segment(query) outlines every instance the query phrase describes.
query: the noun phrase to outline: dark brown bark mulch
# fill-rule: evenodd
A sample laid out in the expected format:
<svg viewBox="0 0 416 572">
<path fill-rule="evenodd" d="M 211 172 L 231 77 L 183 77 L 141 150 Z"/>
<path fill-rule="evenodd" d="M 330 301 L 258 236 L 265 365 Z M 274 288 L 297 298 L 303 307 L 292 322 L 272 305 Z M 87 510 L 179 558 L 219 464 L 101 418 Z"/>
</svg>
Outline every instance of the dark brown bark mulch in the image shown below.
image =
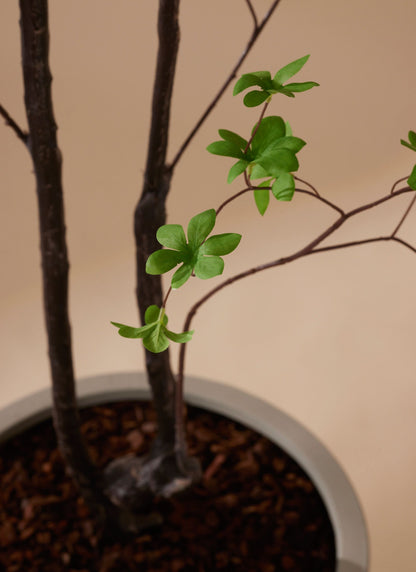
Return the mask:
<svg viewBox="0 0 416 572">
<path fill-rule="evenodd" d="M 101 546 L 91 517 L 68 477 L 56 446 L 54 433 L 50 422 L 44 422 L 3 445 L 0 450 L 0 570 L 9 572 L 22 571 L 56 572 L 63 571 L 108 572 L 112 571 L 209 572 L 216 570 L 250 572 L 290 571 L 295 572 L 335 572 L 335 555 L 333 531 L 323 504 L 311 481 L 292 459 L 264 437 L 223 417 L 192 407 L 188 413 L 189 448 L 192 454 L 198 456 L 202 462 L 204 477 L 201 483 L 181 498 L 157 502 L 157 509 L 163 513 L 165 521 L 163 526 L 135 537 Z M 89 408 L 82 412 L 83 430 L 96 463 L 103 466 L 115 457 L 129 453 L 145 454 L 155 430 L 154 414 L 149 404 L 128 402 Z"/>
</svg>

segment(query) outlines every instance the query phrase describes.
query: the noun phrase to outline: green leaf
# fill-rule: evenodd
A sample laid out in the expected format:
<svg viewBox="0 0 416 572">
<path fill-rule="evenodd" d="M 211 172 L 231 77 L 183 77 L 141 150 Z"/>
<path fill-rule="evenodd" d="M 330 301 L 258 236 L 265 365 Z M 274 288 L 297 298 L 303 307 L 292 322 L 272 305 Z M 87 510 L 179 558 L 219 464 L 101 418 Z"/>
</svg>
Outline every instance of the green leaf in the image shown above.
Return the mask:
<svg viewBox="0 0 416 572">
<path fill-rule="evenodd" d="M 146 309 L 144 317 L 145 321 L 146 324 L 150 324 L 159 320 L 160 312 L 160 308 L 156 305 L 151 305 Z"/>
<path fill-rule="evenodd" d="M 207 149 L 210 153 L 222 156 L 227 156 L 236 158 L 240 159 L 244 157 L 244 155 L 240 148 L 235 144 L 229 141 L 218 141 L 214 142 L 207 146 Z"/>
<path fill-rule="evenodd" d="M 311 55 L 307 55 L 294 61 L 288 64 L 279 70 L 275 75 L 273 79 L 275 81 L 279 84 L 282 85 L 289 79 L 293 76 L 300 71 L 307 61 Z"/>
<path fill-rule="evenodd" d="M 268 174 L 260 164 L 254 164 L 251 173 L 251 179 L 254 179 L 252 180 L 263 178 L 268 176 Z"/>
<path fill-rule="evenodd" d="M 241 235 L 236 233 L 225 233 L 223 234 L 215 235 L 207 239 L 205 243 L 201 246 L 200 250 L 201 254 L 223 256 L 221 255 L 226 255 L 232 252 L 236 249 L 239 244 L 241 239 Z"/>
<path fill-rule="evenodd" d="M 165 332 L 166 337 L 167 337 L 172 341 L 176 342 L 177 343 L 185 343 L 191 340 L 194 332 L 194 330 L 181 333 L 175 333 L 171 331 L 166 329 Z"/>
<path fill-rule="evenodd" d="M 174 274 L 171 281 L 171 285 L 172 289 L 177 289 L 183 285 L 190 277 L 192 275 L 193 267 L 191 264 L 182 264 Z"/>
<path fill-rule="evenodd" d="M 182 261 L 181 255 L 178 251 L 161 249 L 156 251 L 149 256 L 146 263 L 146 272 L 151 275 L 158 275 L 167 272 L 173 268 Z"/>
<path fill-rule="evenodd" d="M 110 323 L 119 329 L 119 333 L 120 336 L 133 339 L 142 338 L 146 335 L 146 333 L 150 331 L 150 329 L 154 327 L 154 324 L 152 324 L 137 328 L 114 322 Z"/>
<path fill-rule="evenodd" d="M 412 150 L 416 150 L 415 149 L 411 144 L 406 141 L 402 139 L 400 141 L 402 145 Z"/>
<path fill-rule="evenodd" d="M 252 192 L 254 193 L 254 197 L 257 208 L 260 214 L 263 216 L 269 204 L 270 198 L 270 193 L 269 189 L 256 189 Z"/>
<path fill-rule="evenodd" d="M 306 144 L 306 142 L 299 138 L 291 136 L 286 136 L 276 140 L 271 147 L 274 149 L 284 148 L 289 150 L 294 153 L 298 153 Z"/>
<path fill-rule="evenodd" d="M 286 130 L 285 135 L 289 137 L 293 135 L 293 132 L 291 127 L 288 121 L 286 121 L 285 124 Z"/>
<path fill-rule="evenodd" d="M 182 226 L 177 224 L 168 224 L 162 226 L 157 230 L 156 237 L 159 243 L 164 246 L 172 249 L 179 250 L 183 249 L 186 245 L 186 239 L 184 231 Z"/>
<path fill-rule="evenodd" d="M 216 219 L 216 213 L 214 209 L 209 209 L 193 217 L 189 222 L 187 231 L 189 244 L 193 250 L 198 247 L 203 243 L 214 227 Z"/>
<path fill-rule="evenodd" d="M 252 140 L 251 148 L 255 156 L 261 153 L 276 141 L 285 135 L 285 124 L 282 118 L 278 116 L 269 116 L 262 120 Z M 252 130 L 256 129 L 256 125 Z"/>
<path fill-rule="evenodd" d="M 409 131 L 408 136 L 410 142 L 416 149 L 416 133 L 413 131 Z"/>
<path fill-rule="evenodd" d="M 261 71 L 243 75 L 236 83 L 234 87 L 233 94 L 234 96 L 248 88 L 255 85 L 263 88 L 264 89 L 268 89 L 268 87 L 271 87 L 271 76 L 270 72 L 265 71 Z"/>
<path fill-rule="evenodd" d="M 224 261 L 218 256 L 211 256 L 207 257 L 205 256 L 198 259 L 194 270 L 197 277 L 201 279 L 208 279 L 216 276 L 222 274 L 224 267 Z"/>
<path fill-rule="evenodd" d="M 229 183 L 233 182 L 237 177 L 245 171 L 249 164 L 249 162 L 245 160 L 240 160 L 232 166 L 228 174 L 227 181 Z"/>
<path fill-rule="evenodd" d="M 244 151 L 246 147 L 248 142 L 244 138 L 233 132 L 228 130 L 222 129 L 219 130 L 219 135 L 226 141 L 228 141 L 232 143 Z"/>
<path fill-rule="evenodd" d="M 164 351 L 168 348 L 169 344 L 169 340 L 165 333 L 165 329 L 159 321 L 155 326 L 149 333 L 146 337 L 143 338 L 143 343 L 144 347 L 153 353 L 160 353 Z"/>
<path fill-rule="evenodd" d="M 317 82 L 310 81 L 306 82 L 298 83 L 285 84 L 284 89 L 294 93 L 304 92 L 309 90 L 316 86 L 320 86 Z"/>
<path fill-rule="evenodd" d="M 295 183 L 293 177 L 290 173 L 282 173 L 275 181 L 272 186 L 272 190 L 273 194 L 278 200 L 285 201 L 291 201 L 293 197 L 295 190 Z"/>
<path fill-rule="evenodd" d="M 268 176 L 278 177 L 282 172 L 289 173 L 295 171 L 299 168 L 299 164 L 295 154 L 291 151 L 287 149 L 282 148 L 280 149 L 272 149 L 263 153 L 258 159 L 259 164 L 264 168 Z"/>
<path fill-rule="evenodd" d="M 416 190 L 416 165 L 415 165 L 410 176 L 407 181 L 408 184 L 411 189 Z"/>
<path fill-rule="evenodd" d="M 255 90 L 257 91 L 252 91 L 246 94 L 244 98 L 243 102 L 246 107 L 255 107 L 260 105 L 266 101 L 270 96 L 270 94 L 266 91 L 259 91 Z"/>
</svg>

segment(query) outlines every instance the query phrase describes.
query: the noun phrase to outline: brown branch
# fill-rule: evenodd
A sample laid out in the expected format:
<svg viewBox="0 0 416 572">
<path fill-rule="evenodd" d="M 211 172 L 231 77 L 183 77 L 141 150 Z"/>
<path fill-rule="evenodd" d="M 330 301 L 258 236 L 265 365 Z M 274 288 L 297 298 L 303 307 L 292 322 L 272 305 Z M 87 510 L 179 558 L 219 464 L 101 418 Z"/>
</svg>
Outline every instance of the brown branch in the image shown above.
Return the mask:
<svg viewBox="0 0 416 572">
<path fill-rule="evenodd" d="M 29 134 L 20 128 L 16 121 L 12 118 L 5 108 L 0 104 L 0 116 L 4 117 L 5 122 L 15 133 L 20 140 L 27 146 L 28 142 Z"/>
<path fill-rule="evenodd" d="M 228 87 L 235 77 L 238 71 L 247 57 L 259 36 L 270 19 L 281 0 L 274 0 L 270 8 L 259 25 L 254 30 L 242 54 L 235 65 L 224 83 L 204 112 L 179 149 L 173 160 L 169 166 L 169 170 L 172 172 L 181 158 L 183 154 L 191 142 L 198 131 L 217 104 Z"/>
<path fill-rule="evenodd" d="M 397 233 L 405 221 L 415 203 L 416 199 L 416 191 L 411 201 L 406 210 L 395 229 L 392 234 L 393 238 Z"/>
<path fill-rule="evenodd" d="M 146 261 L 150 254 L 160 247 L 156 239 L 156 230 L 166 222 L 166 199 L 169 191 L 172 174 L 167 171 L 166 164 L 172 94 L 180 38 L 179 21 L 179 0 L 159 0 L 158 25 L 158 36 L 159 40 L 156 69 L 153 90 L 151 120 L 146 166 L 142 191 L 134 213 L 134 226 L 136 249 L 136 297 L 142 323 L 144 323 L 144 315 L 148 306 L 155 304 L 160 307 L 163 303 L 163 294 L 161 277 L 148 275 L 145 270 Z M 174 414 L 174 401 L 175 381 L 171 370 L 168 350 L 159 354 L 154 354 L 146 350 L 146 367 L 158 418 L 158 434 L 155 448 L 174 446 L 175 423 Z"/>
<path fill-rule="evenodd" d="M 245 0 L 248 8 L 253 19 L 254 27 L 255 31 L 258 27 L 258 21 L 256 13 L 250 0 Z"/>
<path fill-rule="evenodd" d="M 316 196 L 320 197 L 320 195 L 316 188 L 310 183 L 302 179 L 296 175 L 293 175 L 293 176 L 295 180 L 304 184 L 308 186 L 313 192 Z"/>
<path fill-rule="evenodd" d="M 395 188 L 401 183 L 405 181 L 410 177 L 408 175 L 397 180 L 393 185 L 390 192 L 391 192 L 392 195 L 395 191 Z"/>
<path fill-rule="evenodd" d="M 308 190 L 296 188 L 295 191 L 298 193 L 309 195 L 330 207 L 334 210 L 338 212 L 339 214 L 344 215 L 345 213 L 342 209 L 330 201 L 326 199 L 320 195 L 318 195 L 314 192 Z"/>
<path fill-rule="evenodd" d="M 326 247 L 317 248 L 318 245 L 331 235 L 347 221 L 352 217 L 382 204 L 394 197 L 412 191 L 409 187 L 398 191 L 392 195 L 391 194 L 342 214 L 330 226 L 307 245 L 293 254 L 249 269 L 231 277 L 221 283 L 211 290 L 191 307 L 188 313 L 184 324 L 183 331 L 187 331 L 191 328 L 191 323 L 195 315 L 201 306 L 207 302 L 213 296 L 226 287 L 238 281 L 268 269 L 275 268 L 289 263 L 311 254 L 326 251 L 378 241 L 396 241 L 409 248 L 416 253 L 416 249 L 406 242 L 392 235 L 347 243 L 343 243 Z M 186 348 L 186 344 L 182 344 L 179 353 L 178 375 L 177 377 L 180 388 L 181 396 L 183 393 L 183 381 L 185 362 Z M 311 195 L 318 199 L 315 194 L 305 190 L 306 193 Z"/>
<path fill-rule="evenodd" d="M 61 155 L 57 142 L 51 91 L 52 78 L 49 66 L 49 33 L 47 0 L 20 0 L 24 97 L 30 136 L 30 148 L 36 180 L 40 230 L 44 305 L 53 392 L 55 426 L 61 451 L 71 474 L 78 485 L 85 499 L 102 515 L 102 504 L 97 485 L 97 475 L 86 448 L 81 434 L 75 392 L 68 304 L 68 276 L 69 266 L 66 241 L 61 165 Z"/>
</svg>

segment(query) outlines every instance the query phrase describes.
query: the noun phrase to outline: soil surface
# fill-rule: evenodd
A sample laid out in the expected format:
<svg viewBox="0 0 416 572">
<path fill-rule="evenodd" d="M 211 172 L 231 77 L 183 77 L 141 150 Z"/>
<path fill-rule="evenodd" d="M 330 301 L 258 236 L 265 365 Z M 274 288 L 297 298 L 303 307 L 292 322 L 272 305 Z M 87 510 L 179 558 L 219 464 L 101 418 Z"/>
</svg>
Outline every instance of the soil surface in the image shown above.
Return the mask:
<svg viewBox="0 0 416 572">
<path fill-rule="evenodd" d="M 188 412 L 189 451 L 201 460 L 204 474 L 202 482 L 182 498 L 157 502 L 157 508 L 165 516 L 163 526 L 130 539 L 101 545 L 89 512 L 65 472 L 50 421 L 44 422 L 0 447 L 0 570 L 7 572 L 24 571 L 55 572 L 64 571 L 103 572 L 147 571 L 156 572 L 211 572 L 216 570 L 250 572 L 335 572 L 335 556 L 333 529 L 322 502 L 311 481 L 293 460 L 266 438 L 222 416 L 191 407 Z M 82 427 L 95 462 L 102 467 L 117 456 L 133 453 L 141 455 L 147 451 L 155 430 L 155 416 L 149 404 L 128 402 L 89 408 L 82 411 Z"/>
</svg>

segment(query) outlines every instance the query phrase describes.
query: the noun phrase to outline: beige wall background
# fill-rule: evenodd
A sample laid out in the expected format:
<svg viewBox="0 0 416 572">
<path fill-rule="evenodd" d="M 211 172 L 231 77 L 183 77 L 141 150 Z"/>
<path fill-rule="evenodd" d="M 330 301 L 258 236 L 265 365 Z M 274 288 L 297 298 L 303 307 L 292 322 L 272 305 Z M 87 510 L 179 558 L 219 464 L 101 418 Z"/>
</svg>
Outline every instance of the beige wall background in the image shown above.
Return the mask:
<svg viewBox="0 0 416 572">
<path fill-rule="evenodd" d="M 413 571 L 415 559 L 415 403 L 415 317 L 416 257 L 409 251 L 394 244 L 380 244 L 314 256 L 241 282 L 201 310 L 194 324 L 196 332 L 187 355 L 188 373 L 227 382 L 274 403 L 305 424 L 327 445 L 344 466 L 362 501 L 371 533 L 372 572 Z M 118 337 L 109 320 L 136 323 L 132 213 L 140 191 L 145 160 L 156 44 L 156 1 L 79 0 L 70 2 L 51 1 L 51 62 L 59 141 L 64 157 L 64 178 L 71 270 L 71 311 L 77 376 L 143 368 L 143 353 L 138 343 Z M 302 150 L 300 176 L 315 184 L 323 195 L 347 209 L 384 196 L 395 180 L 410 173 L 415 157 L 398 142 L 415 126 L 414 26 L 416 5 L 412 0 L 284 1 L 241 70 L 276 69 L 308 52 L 312 56 L 299 80 L 317 80 L 322 86 L 293 99 L 275 98 L 270 113 L 282 115 L 309 144 Z M 0 311 L 1 404 L 6 404 L 49 383 L 42 309 L 34 181 L 29 155 L 8 127 L 0 125 L 1 260 Z M 174 95 L 170 158 L 178 148 L 244 48 L 253 23 L 243 0 L 183 1 L 181 9 L 182 40 Z M 245 196 L 220 219 L 219 230 L 244 233 L 240 250 L 227 262 L 229 273 L 294 252 L 334 220 L 334 213 L 307 196 L 298 196 L 289 204 L 273 201 L 264 218 L 258 216 L 252 197 Z M 169 221 L 185 224 L 194 213 L 216 206 L 233 190 L 225 183 L 230 162 L 203 151 L 222 127 L 247 133 L 256 119 L 256 110 L 248 110 L 228 91 L 179 164 L 168 205 Z M 0 102 L 24 126 L 17 2 L 3 1 L 0 7 Z M 338 233 L 337 238 L 345 240 L 385 233 L 394 228 L 410 199 L 406 196 L 363 216 Z M 169 313 L 172 329 L 181 330 L 186 308 L 213 284 L 191 284 L 172 297 Z M 415 211 L 400 234 L 416 244 Z M 270 2 L 260 0 L 253 3 L 262 15 Z"/>
</svg>

